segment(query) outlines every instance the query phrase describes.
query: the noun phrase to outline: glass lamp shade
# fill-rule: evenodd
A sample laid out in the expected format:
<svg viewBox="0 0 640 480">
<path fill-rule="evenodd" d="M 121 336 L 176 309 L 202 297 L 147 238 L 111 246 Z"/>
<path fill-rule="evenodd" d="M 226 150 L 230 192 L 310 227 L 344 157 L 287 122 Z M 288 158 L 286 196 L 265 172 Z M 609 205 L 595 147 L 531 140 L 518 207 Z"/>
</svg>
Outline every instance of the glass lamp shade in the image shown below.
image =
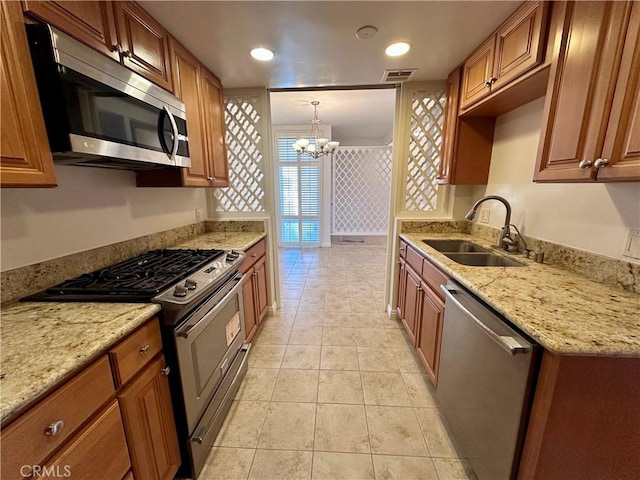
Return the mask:
<svg viewBox="0 0 640 480">
<path fill-rule="evenodd" d="M 302 150 L 301 146 L 297 143 L 294 143 L 293 145 L 293 149 L 298 152 L 302 151 Z"/>
<path fill-rule="evenodd" d="M 319 147 L 323 147 L 328 143 L 328 139 L 324 138 L 318 138 L 316 141 L 316 145 Z"/>
<path fill-rule="evenodd" d="M 300 146 L 303 149 L 307 148 L 309 145 L 309 140 L 304 138 L 296 141 L 296 144 Z"/>
<path fill-rule="evenodd" d="M 307 149 L 308 152 L 310 153 L 314 153 L 316 150 L 316 146 L 314 145 L 309 145 Z"/>
<path fill-rule="evenodd" d="M 339 146 L 339 142 L 337 141 L 330 141 L 332 142 L 328 142 L 328 145 L 329 149 L 333 151 L 334 150 Z"/>
</svg>

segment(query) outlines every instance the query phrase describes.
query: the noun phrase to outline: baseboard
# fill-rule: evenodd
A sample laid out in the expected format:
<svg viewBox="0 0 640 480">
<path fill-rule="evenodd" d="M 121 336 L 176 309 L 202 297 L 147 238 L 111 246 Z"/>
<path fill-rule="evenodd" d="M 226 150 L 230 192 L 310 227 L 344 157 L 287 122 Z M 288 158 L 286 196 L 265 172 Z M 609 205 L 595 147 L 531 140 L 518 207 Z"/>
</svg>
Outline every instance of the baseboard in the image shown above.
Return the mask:
<svg viewBox="0 0 640 480">
<path fill-rule="evenodd" d="M 388 305 L 387 308 L 387 313 L 388 317 L 392 320 L 400 320 L 400 319 L 397 308 L 394 308 L 390 305 Z"/>
</svg>

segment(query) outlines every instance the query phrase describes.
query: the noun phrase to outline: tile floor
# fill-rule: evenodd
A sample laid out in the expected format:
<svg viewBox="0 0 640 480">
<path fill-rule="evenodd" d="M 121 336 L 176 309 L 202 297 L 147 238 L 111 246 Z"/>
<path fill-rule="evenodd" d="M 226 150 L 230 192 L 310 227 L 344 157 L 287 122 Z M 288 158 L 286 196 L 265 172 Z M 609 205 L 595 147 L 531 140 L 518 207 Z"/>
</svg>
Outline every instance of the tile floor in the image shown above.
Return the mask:
<svg viewBox="0 0 640 480">
<path fill-rule="evenodd" d="M 320 479 L 344 480 L 451 480 L 475 478 L 466 461 L 458 456 L 444 429 L 434 398 L 434 391 L 399 323 L 389 320 L 385 313 L 384 297 L 386 238 L 365 238 L 365 243 L 334 242 L 332 248 L 281 250 L 279 267 L 282 286 L 282 305 L 277 314 L 266 318 L 253 342 L 248 371 L 200 478 L 204 480 L 264 479 L 269 480 Z"/>
</svg>

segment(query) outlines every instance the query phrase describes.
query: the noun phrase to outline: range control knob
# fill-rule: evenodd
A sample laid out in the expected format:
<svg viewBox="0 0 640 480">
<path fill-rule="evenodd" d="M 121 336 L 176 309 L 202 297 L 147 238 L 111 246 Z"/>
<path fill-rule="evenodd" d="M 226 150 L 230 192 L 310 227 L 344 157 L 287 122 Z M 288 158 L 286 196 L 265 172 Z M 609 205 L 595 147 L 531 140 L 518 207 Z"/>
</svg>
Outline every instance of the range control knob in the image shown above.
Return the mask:
<svg viewBox="0 0 640 480">
<path fill-rule="evenodd" d="M 231 262 L 239 258 L 239 253 L 232 250 L 232 251 L 227 253 L 226 257 L 226 261 L 229 262 Z"/>
<path fill-rule="evenodd" d="M 191 290 L 195 290 L 197 286 L 197 284 L 196 280 L 190 279 L 186 279 L 185 284 L 186 289 Z"/>
<path fill-rule="evenodd" d="M 176 286 L 174 291 L 173 296 L 178 297 L 186 297 L 187 295 L 187 288 L 179 285 L 177 286 Z"/>
</svg>

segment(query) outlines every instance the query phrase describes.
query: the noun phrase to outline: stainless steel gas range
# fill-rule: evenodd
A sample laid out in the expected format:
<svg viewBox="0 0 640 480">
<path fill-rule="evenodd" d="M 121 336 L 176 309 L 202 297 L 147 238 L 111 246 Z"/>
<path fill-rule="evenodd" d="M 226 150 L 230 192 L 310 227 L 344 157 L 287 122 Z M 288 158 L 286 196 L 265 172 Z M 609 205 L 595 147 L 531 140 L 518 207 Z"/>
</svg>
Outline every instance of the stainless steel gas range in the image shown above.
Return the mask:
<svg viewBox="0 0 640 480">
<path fill-rule="evenodd" d="M 154 250 L 120 263 L 67 281 L 24 299 L 28 301 L 137 302 L 153 302 L 162 305 L 161 318 L 164 353 L 171 371 L 169 379 L 182 459 L 178 477 L 197 478 L 203 466 L 246 371 L 250 344 L 244 344 L 245 334 L 240 266 L 245 256 L 243 252 L 215 250 Z"/>
</svg>

